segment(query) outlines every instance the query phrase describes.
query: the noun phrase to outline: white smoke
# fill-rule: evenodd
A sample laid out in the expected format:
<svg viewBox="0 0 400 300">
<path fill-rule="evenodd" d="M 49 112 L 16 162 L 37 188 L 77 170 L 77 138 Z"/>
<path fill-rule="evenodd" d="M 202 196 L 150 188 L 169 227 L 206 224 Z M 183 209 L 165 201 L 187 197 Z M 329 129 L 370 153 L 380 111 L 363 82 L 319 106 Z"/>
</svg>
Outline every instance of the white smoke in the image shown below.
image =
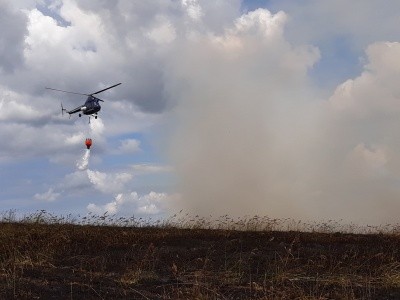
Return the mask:
<svg viewBox="0 0 400 300">
<path fill-rule="evenodd" d="M 307 180 L 308 174 L 303 174 L 304 166 L 311 165 L 309 156 L 305 154 L 313 140 L 316 121 L 312 97 L 308 97 L 307 84 L 307 71 L 319 58 L 319 49 L 304 45 L 294 47 L 285 41 L 282 30 L 288 16 L 281 12 L 273 14 L 266 10 L 260 9 L 240 17 L 222 36 L 206 36 L 184 46 L 170 73 L 170 88 L 181 95 L 177 111 L 179 122 L 176 135 L 172 140 L 172 156 L 181 185 L 182 201 L 175 206 L 175 210 L 182 208 L 194 214 L 230 215 L 235 216 L 244 215 L 267 214 L 279 217 L 290 216 L 304 216 L 305 206 L 293 200 L 310 196 L 314 191 L 306 190 L 300 178 Z"/>
<path fill-rule="evenodd" d="M 261 214 L 282 218 L 288 217 L 305 220 L 326 219 L 342 219 L 348 222 L 375 224 L 397 222 L 399 209 L 400 147 L 398 143 L 400 79 L 400 43 L 375 43 L 366 48 L 366 59 L 362 73 L 357 77 L 344 81 L 329 99 L 320 97 L 315 87 L 310 84 L 308 72 L 321 56 L 317 48 L 305 45 L 292 45 L 285 40 L 284 27 L 287 18 L 284 13 L 273 14 L 260 8 L 241 17 L 221 35 L 202 36 L 178 49 L 178 58 L 170 64 L 168 87 L 171 94 L 175 92 L 178 104 L 176 111 L 179 121 L 175 135 L 171 140 L 171 154 L 178 177 L 182 199 L 173 207 L 175 211 L 182 208 L 192 214 L 237 216 Z"/>
</svg>

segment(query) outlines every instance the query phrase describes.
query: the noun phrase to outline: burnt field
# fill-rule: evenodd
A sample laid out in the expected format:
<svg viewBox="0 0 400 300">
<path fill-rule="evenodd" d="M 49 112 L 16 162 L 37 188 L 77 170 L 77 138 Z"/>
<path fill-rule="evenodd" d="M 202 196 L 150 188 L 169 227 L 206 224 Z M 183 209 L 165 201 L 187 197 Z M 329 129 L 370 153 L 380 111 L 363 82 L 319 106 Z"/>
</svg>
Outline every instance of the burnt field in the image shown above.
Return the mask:
<svg viewBox="0 0 400 300">
<path fill-rule="evenodd" d="M 213 225 L 200 219 L 186 223 L 178 220 L 163 223 L 129 222 L 123 219 L 106 222 L 106 216 L 98 217 L 95 221 L 84 218 L 78 222 L 45 216 L 42 212 L 28 219 L 14 220 L 4 218 L 0 225 L 0 299 L 255 299 L 400 299 L 400 236 L 396 232 L 350 233 L 337 227 L 324 225 L 313 230 L 276 230 L 276 220 L 268 220 L 268 226 L 259 226 L 267 221 L 256 218 L 241 223 L 242 227 L 234 227 L 236 223 L 225 220 Z"/>
</svg>

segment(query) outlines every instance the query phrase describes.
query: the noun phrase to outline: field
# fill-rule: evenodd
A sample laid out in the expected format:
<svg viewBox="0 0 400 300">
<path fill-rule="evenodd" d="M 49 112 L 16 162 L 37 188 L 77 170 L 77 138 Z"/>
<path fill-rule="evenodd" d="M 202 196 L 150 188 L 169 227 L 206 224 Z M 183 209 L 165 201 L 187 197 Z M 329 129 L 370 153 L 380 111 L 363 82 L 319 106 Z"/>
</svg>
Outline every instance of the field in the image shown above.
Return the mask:
<svg viewBox="0 0 400 300">
<path fill-rule="evenodd" d="M 387 226 L 382 228 L 347 226 L 331 221 L 320 224 L 303 224 L 299 222 L 256 217 L 233 220 L 227 216 L 211 221 L 199 217 L 175 216 L 166 221 L 150 221 L 102 216 L 91 216 L 75 219 L 70 216 L 60 218 L 42 211 L 17 220 L 12 212 L 3 215 L 0 224 L 0 299 L 262 299 L 400 299 L 400 237 L 397 226 Z"/>
</svg>

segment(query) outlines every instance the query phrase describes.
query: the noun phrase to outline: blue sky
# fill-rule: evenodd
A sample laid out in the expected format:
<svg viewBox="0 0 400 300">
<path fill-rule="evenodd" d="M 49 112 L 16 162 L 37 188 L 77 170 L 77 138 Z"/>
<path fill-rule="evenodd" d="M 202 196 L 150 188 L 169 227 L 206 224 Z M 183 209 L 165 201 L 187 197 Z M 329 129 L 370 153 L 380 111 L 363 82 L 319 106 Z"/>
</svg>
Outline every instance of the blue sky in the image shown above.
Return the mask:
<svg viewBox="0 0 400 300">
<path fill-rule="evenodd" d="M 182 209 L 194 214 L 239 216 L 257 214 L 313 220 L 332 218 L 363 223 L 391 222 L 397 218 L 399 191 L 397 184 L 400 173 L 400 145 L 397 141 L 399 98 L 400 53 L 397 12 L 400 5 L 393 2 L 383 7 L 379 1 L 255 0 L 182 0 L 149 2 L 122 0 L 112 2 L 63 0 L 53 1 L 26 0 L 0 1 L 0 78 L 0 137 L 3 142 L 0 148 L 0 201 L 3 211 L 12 210 L 27 213 L 43 209 L 59 214 L 111 213 L 159 217 Z M 98 96 L 105 100 L 98 118 L 89 124 L 87 118 L 60 116 L 60 101 L 69 110 L 83 103 L 84 98 L 45 90 L 45 86 L 87 94 L 118 82 L 123 84 Z M 81 170 L 76 166 L 85 154 L 84 139 L 90 136 L 94 141 L 86 167 Z"/>
</svg>

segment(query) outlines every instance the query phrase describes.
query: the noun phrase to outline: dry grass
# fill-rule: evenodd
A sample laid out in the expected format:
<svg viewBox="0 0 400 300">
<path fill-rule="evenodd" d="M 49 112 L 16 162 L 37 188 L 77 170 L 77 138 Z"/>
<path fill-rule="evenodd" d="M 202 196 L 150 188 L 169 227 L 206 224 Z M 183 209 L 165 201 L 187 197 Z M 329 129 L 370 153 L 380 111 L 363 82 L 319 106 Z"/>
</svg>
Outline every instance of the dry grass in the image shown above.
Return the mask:
<svg viewBox="0 0 400 300">
<path fill-rule="evenodd" d="M 215 219 L 209 219 L 178 214 L 164 221 L 91 215 L 83 217 L 64 216 L 58 217 L 43 211 L 17 218 L 15 212 L 11 211 L 2 214 L 0 225 L 0 299 L 246 299 L 400 299 L 400 264 L 399 259 L 400 239 L 397 226 L 359 227 L 332 221 L 308 224 L 291 220 L 282 220 L 259 217 L 236 219 L 225 216 Z"/>
</svg>

